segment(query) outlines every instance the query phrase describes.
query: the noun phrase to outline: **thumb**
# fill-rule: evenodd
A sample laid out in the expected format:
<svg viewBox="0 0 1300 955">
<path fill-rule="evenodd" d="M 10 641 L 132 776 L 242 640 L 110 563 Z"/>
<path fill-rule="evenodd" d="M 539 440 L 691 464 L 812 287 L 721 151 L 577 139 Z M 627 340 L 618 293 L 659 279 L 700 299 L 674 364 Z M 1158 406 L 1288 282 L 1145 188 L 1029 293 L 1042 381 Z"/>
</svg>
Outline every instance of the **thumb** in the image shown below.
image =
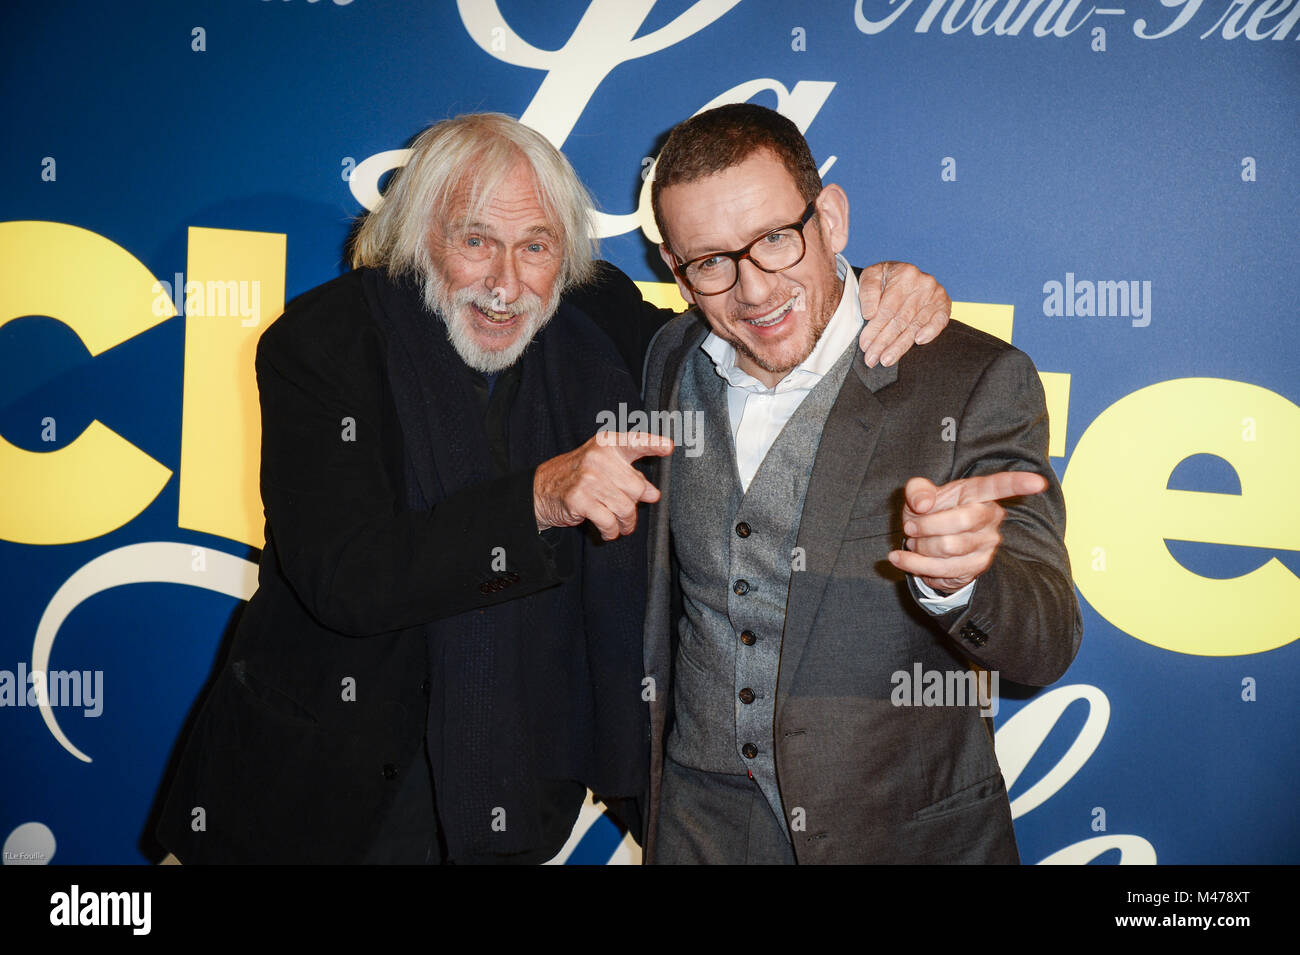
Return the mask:
<svg viewBox="0 0 1300 955">
<path fill-rule="evenodd" d="M 914 477 L 908 480 L 904 490 L 905 501 L 908 508 L 918 515 L 928 513 L 933 507 L 937 499 L 937 487 L 925 477 Z"/>
<path fill-rule="evenodd" d="M 638 500 L 645 503 L 655 503 L 660 500 L 661 494 L 653 483 L 646 481 Z"/>
</svg>

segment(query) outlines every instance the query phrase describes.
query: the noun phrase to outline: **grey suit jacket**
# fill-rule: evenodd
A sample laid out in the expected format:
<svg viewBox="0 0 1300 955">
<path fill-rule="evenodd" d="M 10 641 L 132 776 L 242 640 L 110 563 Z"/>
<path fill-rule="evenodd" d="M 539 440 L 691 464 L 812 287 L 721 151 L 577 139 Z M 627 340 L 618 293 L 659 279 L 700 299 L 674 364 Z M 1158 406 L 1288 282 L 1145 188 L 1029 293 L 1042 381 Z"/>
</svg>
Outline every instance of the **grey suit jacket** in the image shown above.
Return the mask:
<svg viewBox="0 0 1300 955">
<path fill-rule="evenodd" d="M 1079 648 L 1082 626 L 1063 540 L 1065 517 L 1061 488 L 1047 459 L 1048 421 L 1042 388 L 1031 360 L 1012 346 L 953 320 L 933 344 L 911 349 L 896 366 L 867 368 L 859 354 L 830 412 L 811 475 L 798 536 L 805 568 L 792 573 L 783 638 L 773 737 L 782 803 L 799 824 L 790 826 L 798 862 L 1018 862 L 1006 791 L 993 749 L 991 723 L 973 706 L 896 706 L 891 700 L 899 672 L 964 671 L 970 661 L 999 673 L 999 680 L 1041 686 L 1063 675 Z M 889 564 L 886 554 L 901 543 L 902 488 L 917 474 L 939 485 L 957 478 L 1012 469 L 1037 471 L 1050 482 L 1044 493 L 1006 502 L 1001 544 L 991 567 L 979 578 L 968 606 L 936 618 L 918 606 L 907 578 Z M 654 859 L 665 741 L 672 716 L 672 672 L 680 607 L 667 506 L 673 458 L 653 459 L 651 478 L 666 497 L 649 513 L 649 588 L 645 635 L 646 674 L 653 679 L 651 770 L 645 851 Z M 693 310 L 666 325 L 650 347 L 644 380 L 647 409 L 676 410 L 683 363 L 709 331 Z"/>
</svg>

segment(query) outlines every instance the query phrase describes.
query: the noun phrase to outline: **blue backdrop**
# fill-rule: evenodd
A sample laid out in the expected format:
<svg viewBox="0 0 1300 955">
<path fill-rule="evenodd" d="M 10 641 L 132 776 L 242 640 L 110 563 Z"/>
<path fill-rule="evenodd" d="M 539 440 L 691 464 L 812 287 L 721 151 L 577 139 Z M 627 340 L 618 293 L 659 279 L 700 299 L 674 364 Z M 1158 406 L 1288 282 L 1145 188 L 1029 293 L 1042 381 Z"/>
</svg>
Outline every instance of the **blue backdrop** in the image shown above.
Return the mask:
<svg viewBox="0 0 1300 955">
<path fill-rule="evenodd" d="M 121 863 L 157 858 L 144 830 L 171 751 L 240 601 L 250 594 L 260 532 L 255 493 L 256 399 L 246 358 L 284 300 L 342 272 L 343 239 L 406 141 L 426 124 L 463 111 L 496 110 L 522 117 L 564 148 L 603 210 L 603 254 L 641 282 L 669 280 L 636 218 L 644 171 L 672 124 L 715 101 L 749 99 L 782 109 L 805 129 L 815 156 L 852 200 L 851 261 L 906 259 L 935 274 L 959 303 L 956 314 L 1009 337 L 1036 361 L 1052 398 L 1053 462 L 1066 487 L 1074 575 L 1084 601 L 1085 637 L 1077 662 L 1054 689 L 1003 694 L 997 740 L 1024 861 L 1227 863 L 1300 861 L 1300 825 L 1291 806 L 1299 783 L 1300 631 L 1300 509 L 1288 478 L 1300 463 L 1296 303 L 1300 0 L 1143 0 L 1109 8 L 1073 0 L 850 0 L 792 5 L 781 0 L 480 0 L 253 0 L 81 2 L 4 11 L 0 238 L 0 830 L 5 862 Z M 636 859 L 593 809 L 571 840 L 571 862 Z M 28 692 L 33 668 L 60 674 L 44 702 Z"/>
</svg>

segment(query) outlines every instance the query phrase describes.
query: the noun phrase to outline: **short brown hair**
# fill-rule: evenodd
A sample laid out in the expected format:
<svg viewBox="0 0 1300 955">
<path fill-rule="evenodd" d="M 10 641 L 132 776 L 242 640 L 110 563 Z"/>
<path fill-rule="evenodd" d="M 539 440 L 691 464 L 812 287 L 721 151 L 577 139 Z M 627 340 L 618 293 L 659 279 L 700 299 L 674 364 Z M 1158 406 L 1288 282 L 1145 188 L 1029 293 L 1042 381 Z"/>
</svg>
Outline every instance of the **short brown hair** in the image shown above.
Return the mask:
<svg viewBox="0 0 1300 955">
<path fill-rule="evenodd" d="M 667 235 L 661 207 L 661 191 L 674 185 L 692 182 L 737 166 L 759 151 L 768 150 L 784 164 L 804 201 L 811 202 L 822 191 L 822 181 L 806 141 L 793 122 L 776 111 L 750 102 L 719 106 L 692 117 L 673 127 L 656 161 L 651 192 L 652 208 L 656 224 L 666 244 Z"/>
</svg>

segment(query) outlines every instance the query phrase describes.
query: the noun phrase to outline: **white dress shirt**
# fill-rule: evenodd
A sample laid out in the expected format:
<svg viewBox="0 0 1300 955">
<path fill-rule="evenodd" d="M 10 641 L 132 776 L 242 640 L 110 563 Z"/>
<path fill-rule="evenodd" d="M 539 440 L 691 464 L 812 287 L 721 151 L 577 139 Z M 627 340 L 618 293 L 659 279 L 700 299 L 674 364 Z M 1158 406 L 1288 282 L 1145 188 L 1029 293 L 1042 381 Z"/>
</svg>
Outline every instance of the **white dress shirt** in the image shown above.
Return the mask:
<svg viewBox="0 0 1300 955">
<path fill-rule="evenodd" d="M 835 312 L 809 356 L 773 387 L 769 388 L 737 366 L 737 352 L 733 345 L 711 332 L 700 346 L 714 363 L 718 375 L 727 382 L 728 408 L 739 480 L 746 492 L 762 461 L 785 426 L 806 397 L 849 347 L 854 347 L 864 323 L 859 304 L 857 280 L 846 259 L 836 255 L 837 274 L 843 282 L 843 292 Z M 975 582 L 946 597 L 942 597 L 919 580 L 912 578 L 923 595 L 919 602 L 932 613 L 939 614 L 966 605 Z"/>
</svg>

